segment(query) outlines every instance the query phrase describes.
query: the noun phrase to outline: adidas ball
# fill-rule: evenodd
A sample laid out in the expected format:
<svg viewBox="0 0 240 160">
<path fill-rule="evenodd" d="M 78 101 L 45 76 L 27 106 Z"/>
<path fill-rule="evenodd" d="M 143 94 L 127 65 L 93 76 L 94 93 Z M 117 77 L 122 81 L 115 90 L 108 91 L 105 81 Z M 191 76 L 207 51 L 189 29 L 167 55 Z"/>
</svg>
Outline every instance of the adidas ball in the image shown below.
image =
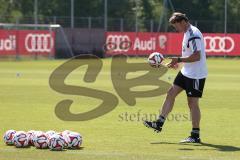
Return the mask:
<svg viewBox="0 0 240 160">
<path fill-rule="evenodd" d="M 31 130 L 27 132 L 28 137 L 29 141 L 29 146 L 34 146 L 33 141 L 33 139 L 35 131 L 33 130 Z"/>
<path fill-rule="evenodd" d="M 73 131 L 66 130 L 60 133 L 63 137 L 64 136 L 71 133 Z"/>
<path fill-rule="evenodd" d="M 35 140 L 38 133 L 44 133 L 41 131 L 33 131 L 31 135 L 32 136 L 29 136 L 30 145 L 31 143 L 33 147 L 34 145 L 34 140 Z"/>
<path fill-rule="evenodd" d="M 29 140 L 28 137 L 27 133 L 23 131 L 17 131 L 14 135 L 13 141 L 15 146 L 18 148 L 24 147 L 28 147 Z"/>
<path fill-rule="evenodd" d="M 67 138 L 68 134 L 69 134 L 73 131 L 66 130 L 64 131 L 59 133 L 59 135 L 60 135 L 64 138 L 65 144 L 64 143 L 64 148 L 68 148 Z"/>
<path fill-rule="evenodd" d="M 71 132 L 71 133 L 64 135 L 64 138 L 68 146 L 67 147 L 71 149 L 77 149 L 81 146 L 82 142 L 82 137 L 79 133 L 75 132 Z"/>
<path fill-rule="evenodd" d="M 9 130 L 7 131 L 6 131 L 3 137 L 5 144 L 9 145 L 13 145 L 15 143 L 13 142 L 14 134 L 17 132 L 14 130 Z"/>
<path fill-rule="evenodd" d="M 39 149 L 43 149 L 48 148 L 48 139 L 47 135 L 43 132 L 40 132 L 36 133 L 36 134 L 33 138 L 33 143 L 35 147 Z"/>
<path fill-rule="evenodd" d="M 45 133 L 47 135 L 48 139 L 52 136 L 56 134 L 56 132 L 52 130 L 50 130 Z"/>
<path fill-rule="evenodd" d="M 150 66 L 155 67 L 160 67 L 162 62 L 164 59 L 163 55 L 161 53 L 157 52 L 154 52 L 150 54 L 148 58 L 148 64 L 149 62 Z"/>
<path fill-rule="evenodd" d="M 64 139 L 61 135 L 57 134 L 53 135 L 52 135 L 49 140 L 48 145 L 49 149 L 55 151 L 60 151 L 64 149 L 66 143 Z"/>
</svg>

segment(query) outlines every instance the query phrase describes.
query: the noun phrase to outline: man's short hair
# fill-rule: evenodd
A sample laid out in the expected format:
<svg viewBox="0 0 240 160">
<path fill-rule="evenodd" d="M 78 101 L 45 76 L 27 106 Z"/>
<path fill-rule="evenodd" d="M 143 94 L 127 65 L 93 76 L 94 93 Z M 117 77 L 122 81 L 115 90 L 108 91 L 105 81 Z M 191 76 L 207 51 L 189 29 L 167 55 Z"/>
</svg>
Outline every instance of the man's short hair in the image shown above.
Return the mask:
<svg viewBox="0 0 240 160">
<path fill-rule="evenodd" d="M 169 23 L 174 24 L 174 23 L 178 23 L 184 20 L 186 22 L 188 22 L 189 21 L 187 16 L 185 16 L 187 15 L 179 12 L 174 12 L 170 18 L 169 21 Z"/>
</svg>

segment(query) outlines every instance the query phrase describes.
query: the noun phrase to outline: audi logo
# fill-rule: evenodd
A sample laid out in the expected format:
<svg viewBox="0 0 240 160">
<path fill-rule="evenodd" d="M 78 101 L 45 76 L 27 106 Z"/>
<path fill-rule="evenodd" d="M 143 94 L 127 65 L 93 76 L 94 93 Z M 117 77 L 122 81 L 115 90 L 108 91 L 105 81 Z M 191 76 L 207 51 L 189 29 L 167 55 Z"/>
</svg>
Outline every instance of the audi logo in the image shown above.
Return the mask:
<svg viewBox="0 0 240 160">
<path fill-rule="evenodd" d="M 131 46 L 132 44 L 130 39 L 129 36 L 125 35 L 108 35 L 106 40 L 106 44 L 104 46 L 104 50 L 109 51 L 123 52 L 127 52 Z"/>
<path fill-rule="evenodd" d="M 204 38 L 206 50 L 206 52 L 230 52 L 234 49 L 235 45 L 234 40 L 230 37 L 226 36 L 226 37 L 215 36 L 213 37 L 209 36 L 205 36 Z"/>
<path fill-rule="evenodd" d="M 204 40 L 206 52 L 225 52 L 227 53 L 233 51 L 233 50 L 235 47 L 235 43 L 232 37 L 226 36 L 204 36 Z M 106 40 L 106 44 L 103 46 L 105 51 L 126 52 L 131 48 L 132 44 L 130 39 L 128 35 L 108 35 Z M 161 44 L 160 45 L 161 47 Z"/>
<path fill-rule="evenodd" d="M 54 43 L 53 38 L 51 34 L 28 34 L 25 39 L 25 46 L 27 51 L 30 52 L 51 52 Z"/>
</svg>

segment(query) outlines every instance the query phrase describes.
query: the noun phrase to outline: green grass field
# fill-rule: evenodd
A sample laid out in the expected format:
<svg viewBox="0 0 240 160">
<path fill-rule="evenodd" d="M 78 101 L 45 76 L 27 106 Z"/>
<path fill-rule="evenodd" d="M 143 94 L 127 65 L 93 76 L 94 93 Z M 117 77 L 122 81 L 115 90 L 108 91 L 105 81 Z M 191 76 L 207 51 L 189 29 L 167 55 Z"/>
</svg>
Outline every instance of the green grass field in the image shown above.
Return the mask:
<svg viewBox="0 0 240 160">
<path fill-rule="evenodd" d="M 87 160 L 106 159 L 113 160 L 134 159 L 138 160 L 153 159 L 170 160 L 174 159 L 207 160 L 240 160 L 240 124 L 240 110 L 239 106 L 240 98 L 240 59 L 209 58 L 208 61 L 209 75 L 206 82 L 204 96 L 201 100 L 200 104 L 202 113 L 201 130 L 201 138 L 204 143 L 196 145 L 192 144 L 184 145 L 177 143 L 182 139 L 188 136 L 191 129 L 191 124 L 186 101 L 185 93 L 182 93 L 177 97 L 174 109 L 165 125 L 162 133 L 158 134 L 143 126 L 141 119 L 146 115 L 157 114 L 165 96 L 161 96 L 148 98 L 138 98 L 136 106 L 132 107 L 128 106 L 123 100 L 118 97 L 119 103 L 117 107 L 111 112 L 99 118 L 88 121 L 63 121 L 57 118 L 54 111 L 55 106 L 61 99 L 74 99 L 74 103 L 71 108 L 72 113 L 79 113 L 89 110 L 98 105 L 101 101 L 80 96 L 63 95 L 52 90 L 49 86 L 48 82 L 51 72 L 58 66 L 64 62 L 55 60 L 49 61 L 30 61 L 8 62 L 0 62 L 0 160 L 75 160 L 80 159 Z M 78 150 L 70 150 L 59 152 L 54 152 L 47 150 L 41 150 L 33 148 L 17 149 L 12 146 L 6 146 L 3 142 L 3 134 L 7 129 L 24 130 L 51 130 L 62 131 L 66 129 L 80 132 L 83 136 L 83 142 L 82 149 Z M 95 83 L 91 84 L 85 83 L 82 79 L 86 68 L 82 67 L 72 73 L 68 80 L 69 83 L 77 85 L 92 87 L 96 89 L 107 91 L 117 96 L 112 84 L 110 74 L 110 67 L 111 59 L 105 59 L 103 68 Z M 171 83 L 177 71 L 173 70 L 169 70 L 162 79 Z M 141 58 L 137 59 L 133 58 L 132 61 L 141 62 L 146 61 Z M 140 115 L 139 119 L 135 117 L 125 117 L 126 114 L 131 115 Z"/>
</svg>

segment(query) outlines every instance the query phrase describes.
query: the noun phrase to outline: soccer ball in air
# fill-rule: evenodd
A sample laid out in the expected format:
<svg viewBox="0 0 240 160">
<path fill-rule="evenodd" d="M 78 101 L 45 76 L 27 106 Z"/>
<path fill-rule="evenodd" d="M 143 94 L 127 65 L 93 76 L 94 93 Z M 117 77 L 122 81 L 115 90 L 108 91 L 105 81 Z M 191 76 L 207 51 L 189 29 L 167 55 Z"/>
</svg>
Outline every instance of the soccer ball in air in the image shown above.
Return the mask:
<svg viewBox="0 0 240 160">
<path fill-rule="evenodd" d="M 161 53 L 157 52 L 154 52 L 150 54 L 148 58 L 148 63 L 153 67 L 160 67 L 162 62 L 164 59 L 163 55 Z"/>
<path fill-rule="evenodd" d="M 23 131 L 17 131 L 14 135 L 14 136 L 13 140 L 14 144 L 17 148 L 28 147 L 29 141 L 29 139 L 27 133 Z"/>
<path fill-rule="evenodd" d="M 13 145 L 15 143 L 13 142 L 14 134 L 17 132 L 14 130 L 10 130 L 6 131 L 3 138 L 5 143 L 5 144 L 9 145 Z"/>
</svg>

